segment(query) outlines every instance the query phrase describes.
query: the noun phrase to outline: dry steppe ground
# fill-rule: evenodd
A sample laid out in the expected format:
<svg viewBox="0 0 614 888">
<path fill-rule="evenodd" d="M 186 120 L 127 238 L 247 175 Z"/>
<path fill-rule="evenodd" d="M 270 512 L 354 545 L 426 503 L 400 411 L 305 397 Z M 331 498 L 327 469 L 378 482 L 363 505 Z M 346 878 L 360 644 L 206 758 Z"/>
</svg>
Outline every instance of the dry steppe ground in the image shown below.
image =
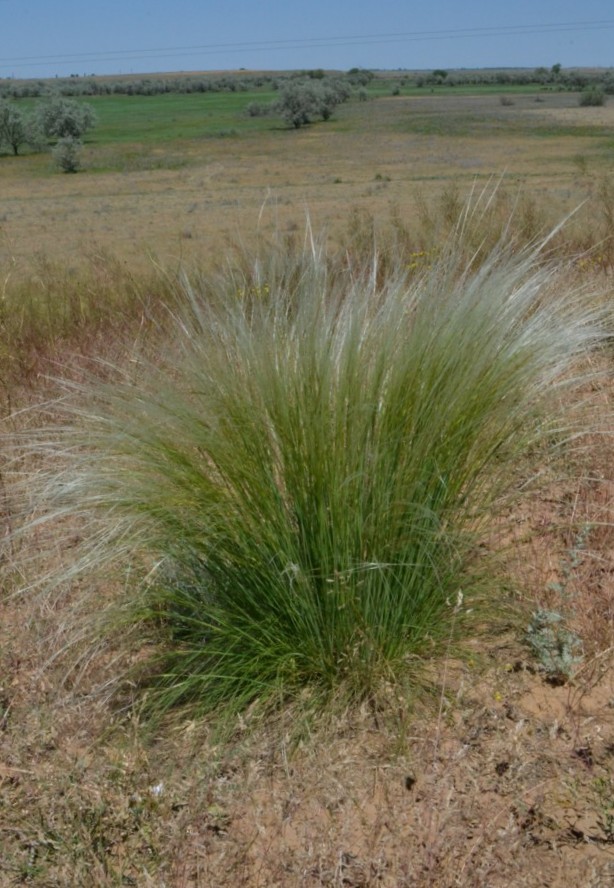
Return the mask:
<svg viewBox="0 0 614 888">
<path fill-rule="evenodd" d="M 45 158 L 34 167 L 40 173 L 33 178 L 30 167 L 6 157 L 0 167 L 2 193 L 0 257 L 21 260 L 41 252 L 76 264 L 84 253 L 106 248 L 134 263 L 153 253 L 164 262 L 216 252 L 231 239 L 255 229 L 264 205 L 266 226 L 303 226 L 307 211 L 316 229 L 327 224 L 333 231 L 345 229 L 350 215 L 363 209 L 381 219 L 398 210 L 404 220 L 412 217 L 417 200 L 452 186 L 464 193 L 476 182 L 504 176 L 511 190 L 520 187 L 537 205 L 545 197 L 553 216 L 579 204 L 594 187 L 596 178 L 609 172 L 613 154 L 614 102 L 602 108 L 579 108 L 574 94 L 516 95 L 513 107 L 501 107 L 498 95 L 390 97 L 339 108 L 334 122 L 296 131 L 272 128 L 269 132 L 159 146 L 87 146 L 85 161 L 106 157 L 117 166 L 125 154 L 125 170 L 69 176 L 45 175 L 50 162 Z"/>
<path fill-rule="evenodd" d="M 342 888 L 542 888 L 606 888 L 614 883 L 614 573 L 612 386 L 607 375 L 591 397 L 601 401 L 602 433 L 585 440 L 565 478 L 557 474 L 507 522 L 506 565 L 520 589 L 506 602 L 511 610 L 565 609 L 585 648 L 584 662 L 571 682 L 550 680 L 516 632 L 482 639 L 469 659 L 435 664 L 435 693 L 410 707 L 402 697 L 381 710 L 340 713 L 297 734 L 291 713 L 250 733 L 239 722 L 229 745 L 220 750 L 203 724 L 180 719 L 151 734 L 142 723 L 128 683 L 114 696 L 115 675 L 141 654 L 137 639 L 110 638 L 94 648 L 73 638 L 75 618 L 86 620 L 123 592 L 120 585 L 74 586 L 43 594 L 13 594 L 29 582 L 9 544 L 2 549 L 5 594 L 0 599 L 0 885 L 202 888 Z M 609 219 L 599 197 L 614 157 L 614 102 L 601 109 L 577 108 L 577 98 L 566 94 L 520 95 L 506 108 L 493 96 L 393 97 L 341 107 L 331 125 L 143 150 L 145 169 L 64 175 L 27 175 L 8 157 L 0 161 L 0 259 L 14 275 L 28 275 L 44 255 L 76 270 L 87 254 L 109 251 L 129 267 L 145 268 L 153 255 L 164 265 L 214 260 L 236 236 L 250 238 L 256 226 L 302 232 L 306 214 L 342 241 L 352 226 L 424 219 L 424 205 L 451 206 L 477 182 L 501 177 L 529 220 L 554 219 L 586 197 L 593 200 L 570 224 L 578 243 L 589 228 L 598 241 Z M 7 399 L 3 409 L 7 431 L 36 421 L 18 409 L 54 396 L 53 384 L 40 381 Z M 584 266 L 608 299 L 612 299 L 611 265 L 589 259 Z M 43 535 L 29 542 L 47 561 L 69 561 L 71 553 Z M 0 474 L 0 510 L 10 528 L 12 494 Z M 128 360 L 113 343 L 96 344 L 116 361 Z M 163 168 L 169 154 L 185 162 L 178 168 Z M 124 149 L 88 146 L 87 155 Z M 502 581 L 496 593 L 509 596 Z"/>
</svg>

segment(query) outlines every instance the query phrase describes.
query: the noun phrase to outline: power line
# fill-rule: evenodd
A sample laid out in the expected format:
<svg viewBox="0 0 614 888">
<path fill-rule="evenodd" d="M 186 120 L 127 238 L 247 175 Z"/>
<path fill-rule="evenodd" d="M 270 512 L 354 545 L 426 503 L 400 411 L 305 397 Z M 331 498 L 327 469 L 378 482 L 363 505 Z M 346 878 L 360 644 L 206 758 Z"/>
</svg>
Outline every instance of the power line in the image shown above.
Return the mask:
<svg viewBox="0 0 614 888">
<path fill-rule="evenodd" d="M 387 33 L 305 38 L 293 38 L 280 40 L 198 44 L 194 45 L 122 50 L 105 50 L 80 53 L 32 56 L 7 57 L 0 60 L 0 67 L 44 67 L 50 63 L 61 64 L 112 61 L 144 60 L 157 58 L 184 57 L 195 53 L 209 55 L 301 49 L 330 48 L 345 46 L 419 42 L 441 40 L 523 36 L 540 34 L 614 29 L 614 19 L 601 20 L 546 23 L 535 25 L 516 25 Z"/>
</svg>

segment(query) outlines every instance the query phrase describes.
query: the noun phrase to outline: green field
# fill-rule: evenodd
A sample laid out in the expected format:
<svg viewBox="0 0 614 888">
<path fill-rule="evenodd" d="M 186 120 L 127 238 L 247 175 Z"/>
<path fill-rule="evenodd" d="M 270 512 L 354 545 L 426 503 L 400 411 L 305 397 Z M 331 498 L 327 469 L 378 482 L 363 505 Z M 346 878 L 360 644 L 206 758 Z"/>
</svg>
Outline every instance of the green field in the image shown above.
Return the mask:
<svg viewBox="0 0 614 888">
<path fill-rule="evenodd" d="M 99 126 L 90 134 L 90 140 L 95 144 L 138 142 L 153 144 L 211 137 L 224 133 L 233 132 L 240 134 L 258 132 L 273 125 L 270 118 L 249 117 L 244 110 L 251 101 L 268 102 L 275 98 L 275 93 L 226 93 L 179 95 L 94 97 L 90 101 L 99 118 Z"/>
<path fill-rule="evenodd" d="M 98 126 L 87 135 L 87 143 L 98 145 L 133 142 L 156 145 L 189 139 L 205 138 L 226 131 L 241 133 L 257 132 L 274 125 L 271 118 L 248 117 L 245 110 L 249 103 L 255 101 L 267 103 L 275 99 L 275 92 L 243 92 L 143 95 L 128 96 L 124 95 L 96 96 L 76 100 L 92 105 L 98 117 Z M 42 100 L 24 99 L 19 102 L 24 107 L 32 109 Z"/>
<path fill-rule="evenodd" d="M 229 135 L 236 137 L 286 127 L 278 117 L 250 117 L 245 110 L 251 102 L 266 104 L 275 101 L 276 91 L 255 90 L 250 92 L 234 92 L 117 96 L 94 96 L 83 100 L 95 109 L 99 122 L 97 128 L 88 134 L 87 141 L 95 145 L 135 142 L 154 145 L 186 140 Z M 507 96 L 524 108 L 555 107 L 575 107 L 578 101 L 576 93 L 537 91 L 534 86 L 523 86 L 401 87 L 398 95 L 392 96 L 390 83 L 377 81 L 366 90 L 370 100 L 381 98 L 441 100 L 441 110 L 434 106 L 427 115 L 412 114 L 411 131 L 457 136 L 466 134 L 472 127 L 478 127 L 485 136 L 494 129 L 511 126 L 517 132 L 531 131 L 541 134 L 562 135 L 561 127 L 549 130 L 527 119 L 517 121 L 513 114 L 500 107 L 500 97 Z M 466 114 L 460 101 L 465 97 L 485 100 L 478 114 Z M 599 135 L 592 127 L 586 126 L 585 135 Z M 364 121 L 361 115 L 357 122 L 356 131 L 362 130 Z M 341 106 L 334 116 L 347 118 Z M 34 100 L 23 100 L 27 108 L 35 105 Z M 458 111 L 450 110 L 451 104 L 457 104 Z M 577 135 L 577 127 L 568 132 Z"/>
</svg>

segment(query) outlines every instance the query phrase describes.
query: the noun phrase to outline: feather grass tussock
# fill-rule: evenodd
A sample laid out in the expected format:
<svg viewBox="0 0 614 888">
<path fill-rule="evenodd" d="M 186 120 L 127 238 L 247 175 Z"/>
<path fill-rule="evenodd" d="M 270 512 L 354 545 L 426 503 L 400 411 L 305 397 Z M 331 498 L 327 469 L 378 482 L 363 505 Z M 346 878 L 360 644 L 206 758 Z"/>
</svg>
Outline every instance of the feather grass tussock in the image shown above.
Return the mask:
<svg viewBox="0 0 614 888">
<path fill-rule="evenodd" d="M 53 468 L 29 481 L 37 516 L 29 524 L 77 522 L 85 541 L 80 555 L 64 575 L 139 565 L 141 580 L 126 588 L 122 619 L 141 627 L 158 641 L 150 701 L 160 710 L 187 703 L 199 712 L 240 711 L 257 699 L 262 705 L 311 693 L 318 698 L 364 699 L 411 674 L 423 658 L 437 654 L 456 636 L 478 632 L 485 614 L 496 609 L 497 585 L 477 549 L 501 500 L 532 472 L 532 453 L 543 457 L 573 435 L 573 420 L 562 408 L 561 392 L 577 385 L 576 367 L 605 337 L 598 310 L 586 294 L 569 291 L 560 268 L 543 260 L 540 243 L 521 249 L 501 242 L 479 265 L 463 258 L 467 213 L 454 236 L 422 275 L 389 267 L 382 281 L 376 258 L 364 265 L 334 264 L 310 234 L 294 253 L 277 248 L 225 276 L 189 287 L 166 359 L 141 369 L 138 378 L 73 386 L 57 404 L 64 421 L 41 433 L 35 446 Z"/>
</svg>

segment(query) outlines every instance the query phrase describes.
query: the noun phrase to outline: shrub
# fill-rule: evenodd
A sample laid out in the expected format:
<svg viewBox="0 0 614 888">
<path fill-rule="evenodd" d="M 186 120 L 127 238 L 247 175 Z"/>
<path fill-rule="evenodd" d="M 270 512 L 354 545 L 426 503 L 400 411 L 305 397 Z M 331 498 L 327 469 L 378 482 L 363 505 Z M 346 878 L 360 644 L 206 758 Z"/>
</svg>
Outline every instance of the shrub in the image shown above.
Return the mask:
<svg viewBox="0 0 614 888">
<path fill-rule="evenodd" d="M 293 81 L 281 87 L 279 97 L 273 105 L 273 110 L 281 116 L 289 124 L 297 128 L 312 122 L 320 116 L 324 121 L 329 119 L 335 107 L 348 99 L 351 93 L 350 88 L 340 80 L 311 81 Z"/>
<path fill-rule="evenodd" d="M 580 106 L 604 106 L 606 99 L 605 92 L 601 86 L 591 86 L 583 91 L 580 96 L 579 102 Z"/>
<path fill-rule="evenodd" d="M 248 103 L 245 110 L 248 117 L 260 117 L 269 115 L 271 112 L 270 104 L 268 104 L 256 101 Z"/>
<path fill-rule="evenodd" d="M 347 72 L 347 79 L 355 86 L 366 86 L 374 79 L 375 75 L 371 70 L 354 67 Z"/>
<path fill-rule="evenodd" d="M 77 140 L 82 138 L 96 123 L 96 116 L 92 107 L 85 103 L 59 97 L 54 97 L 50 100 L 41 102 L 37 110 L 40 127 L 47 138 L 57 140 L 69 137 Z"/>
<path fill-rule="evenodd" d="M 315 85 L 311 83 L 292 82 L 281 87 L 279 97 L 274 105 L 274 109 L 288 124 L 298 128 L 311 122 L 318 114 L 318 106 L 317 91 Z"/>
<path fill-rule="evenodd" d="M 351 89 L 345 81 L 338 79 L 330 79 L 321 84 L 318 92 L 320 103 L 320 113 L 323 119 L 327 119 L 338 104 L 342 104 L 350 98 L 351 94 Z"/>
<path fill-rule="evenodd" d="M 11 102 L 5 101 L 0 101 L 0 148 L 5 147 L 9 148 L 16 157 L 20 150 L 24 143 L 35 150 L 41 147 L 42 136 L 34 120 Z"/>
<path fill-rule="evenodd" d="M 35 501 L 57 523 L 72 515 L 88 543 L 77 566 L 82 570 L 143 563 L 144 586 L 130 589 L 127 619 L 142 627 L 147 619 L 162 648 L 150 700 L 163 709 L 181 701 L 203 712 L 236 711 L 257 700 L 261 706 L 306 694 L 361 700 L 406 677 L 422 658 L 445 648 L 455 629 L 470 635 L 484 625 L 478 612 L 487 561 L 475 543 L 489 527 L 498 498 L 517 489 L 520 465 L 525 481 L 536 446 L 553 447 L 571 420 L 561 407 L 561 391 L 574 378 L 569 370 L 602 338 L 592 309 L 558 279 L 551 299 L 554 269 L 538 262 L 537 252 L 499 245 L 479 268 L 462 265 L 462 244 L 455 243 L 417 277 L 398 267 L 380 282 L 375 263 L 362 269 L 331 265 L 322 246 L 292 253 L 280 248 L 198 292 L 192 291 L 176 330 L 182 345 L 163 368 L 151 367 L 138 383 L 95 384 L 80 391 L 66 431 L 41 432 L 41 449 L 58 463 Z M 491 613 L 497 588 L 490 578 Z"/>
<path fill-rule="evenodd" d="M 67 136 L 59 140 L 52 150 L 52 156 L 57 166 L 65 173 L 76 173 L 81 167 L 81 161 L 82 143 L 77 139 L 71 136 Z"/>
</svg>

